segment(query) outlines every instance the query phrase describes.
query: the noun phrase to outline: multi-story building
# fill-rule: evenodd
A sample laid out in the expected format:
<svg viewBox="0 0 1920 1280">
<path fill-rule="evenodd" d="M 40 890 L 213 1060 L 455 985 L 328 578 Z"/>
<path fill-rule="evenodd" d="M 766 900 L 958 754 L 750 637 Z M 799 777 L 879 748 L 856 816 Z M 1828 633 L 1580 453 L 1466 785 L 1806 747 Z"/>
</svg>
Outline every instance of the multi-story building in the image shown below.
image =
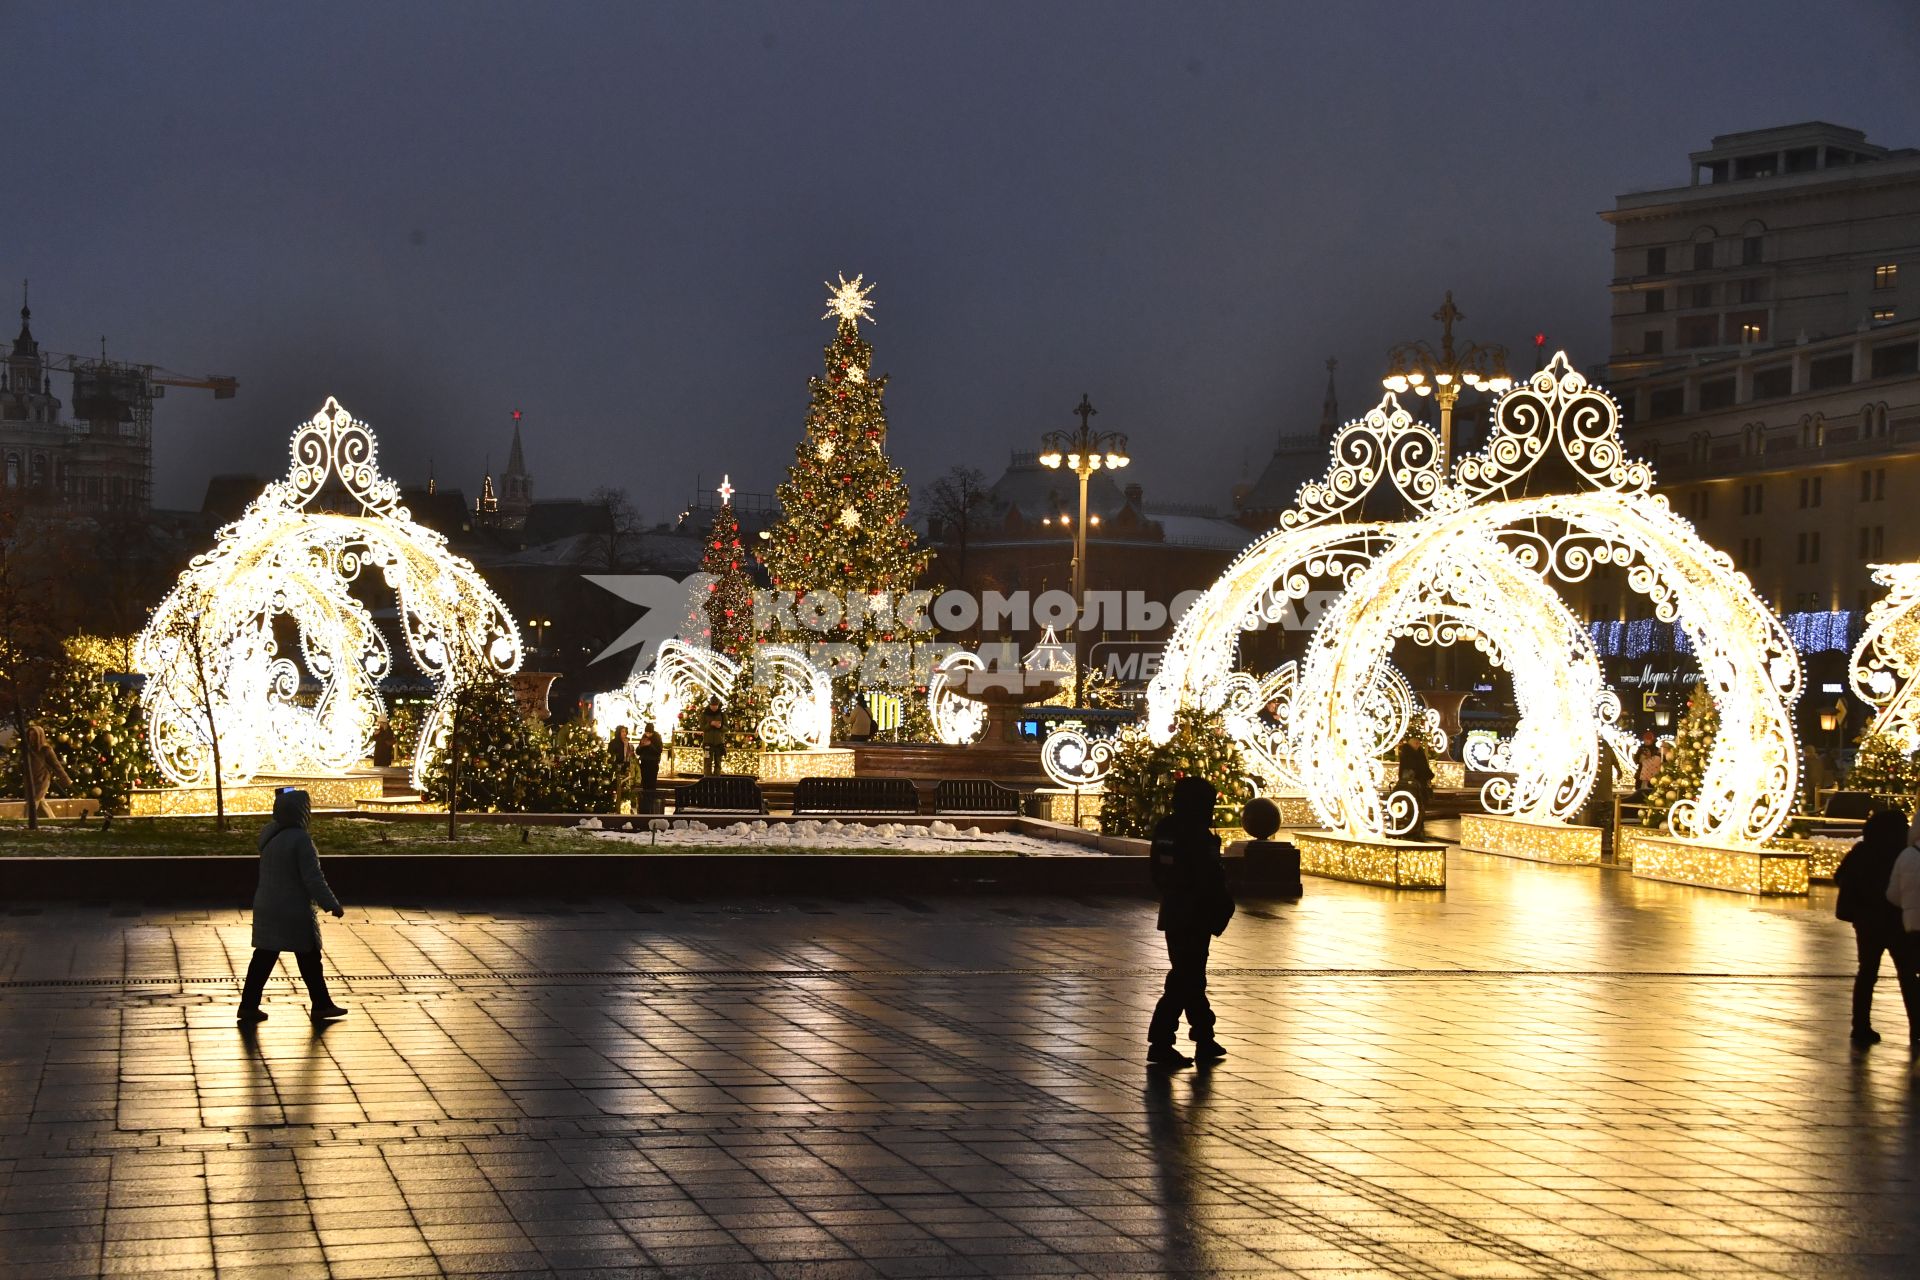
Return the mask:
<svg viewBox="0 0 1920 1280">
<path fill-rule="evenodd" d="M 146 514 L 151 503 L 152 401 L 172 386 L 214 389 L 216 398 L 231 398 L 236 383 L 227 377 L 187 378 L 143 365 L 99 358 L 56 357 L 42 350 L 31 329 L 31 310 L 23 304 L 20 331 L 0 363 L 0 479 L 5 499 L 68 512 Z M 72 403 L 66 407 L 54 393 L 53 372 L 71 374 Z"/>
<path fill-rule="evenodd" d="M 1920 222 L 1920 151 L 1871 146 L 1858 131 L 1816 123 L 1716 137 L 1711 149 L 1693 154 L 1694 180 L 1688 187 L 1623 195 L 1603 218 L 1615 228 L 1612 338 L 1606 383 L 1622 402 L 1631 447 L 1656 462 L 1663 490 L 1709 541 L 1729 552 L 1767 598 L 1784 613 L 1859 610 L 1874 596 L 1869 563 L 1920 558 L 1920 522 L 1891 514 L 1920 503 Z"/>
</svg>

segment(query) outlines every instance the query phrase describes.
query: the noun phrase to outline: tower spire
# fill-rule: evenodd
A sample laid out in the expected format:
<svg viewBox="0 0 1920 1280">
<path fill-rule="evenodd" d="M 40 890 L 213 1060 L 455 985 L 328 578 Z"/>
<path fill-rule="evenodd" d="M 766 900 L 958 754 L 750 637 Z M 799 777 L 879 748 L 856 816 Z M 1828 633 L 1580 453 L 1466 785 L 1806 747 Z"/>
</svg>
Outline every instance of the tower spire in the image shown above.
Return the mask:
<svg viewBox="0 0 1920 1280">
<path fill-rule="evenodd" d="M 1340 422 L 1335 377 L 1338 362 L 1336 358 L 1329 357 L 1325 362 L 1328 376 L 1319 428 L 1319 433 L 1323 440 L 1330 439 L 1339 428 Z"/>
</svg>

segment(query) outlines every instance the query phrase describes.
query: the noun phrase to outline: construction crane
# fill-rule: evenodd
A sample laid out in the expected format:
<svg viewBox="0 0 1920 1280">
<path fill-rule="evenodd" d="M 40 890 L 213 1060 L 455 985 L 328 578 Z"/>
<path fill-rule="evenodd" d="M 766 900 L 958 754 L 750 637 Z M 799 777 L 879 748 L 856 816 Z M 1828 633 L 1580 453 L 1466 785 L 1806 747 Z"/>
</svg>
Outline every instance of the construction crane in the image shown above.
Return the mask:
<svg viewBox="0 0 1920 1280">
<path fill-rule="evenodd" d="M 144 455 L 139 500 L 143 506 L 150 489 L 152 402 L 165 396 L 168 387 L 210 390 L 216 400 L 233 398 L 237 393 L 237 378 L 212 374 L 199 377 L 177 373 L 151 364 L 111 360 L 106 356 L 104 339 L 99 357 L 46 352 L 47 370 L 70 373 L 72 380 L 72 400 L 68 408 L 74 420 L 89 423 L 94 440 L 106 448 L 108 441 L 136 445 Z"/>
</svg>

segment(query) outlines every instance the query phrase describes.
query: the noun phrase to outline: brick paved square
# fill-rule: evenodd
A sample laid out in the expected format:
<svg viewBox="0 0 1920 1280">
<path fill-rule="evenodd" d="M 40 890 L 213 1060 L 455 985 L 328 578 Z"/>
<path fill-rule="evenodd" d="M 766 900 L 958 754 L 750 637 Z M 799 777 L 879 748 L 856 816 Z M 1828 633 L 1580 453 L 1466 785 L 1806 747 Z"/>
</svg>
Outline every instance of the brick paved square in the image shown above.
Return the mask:
<svg viewBox="0 0 1920 1280">
<path fill-rule="evenodd" d="M 290 973 L 269 986 L 267 1023 L 244 1035 L 232 1018 L 249 939 L 243 911 L 10 903 L 0 933 L 0 1272 L 10 1276 L 1221 1276 L 1390 1277 L 1911 1276 L 1920 1271 L 1919 1083 L 1889 975 L 1875 1013 L 1887 1042 L 1863 1054 L 1846 1044 L 1851 941 L 1826 892 L 1784 903 L 1455 853 L 1444 896 L 1313 881 L 1299 904 L 1249 902 L 1214 952 L 1213 997 L 1232 1056 L 1210 1069 L 1154 1074 L 1143 1066 L 1144 1026 L 1164 959 L 1147 904 L 1117 899 L 604 900 L 357 907 L 326 927 L 328 962 L 349 1019 L 315 1031 Z"/>
</svg>

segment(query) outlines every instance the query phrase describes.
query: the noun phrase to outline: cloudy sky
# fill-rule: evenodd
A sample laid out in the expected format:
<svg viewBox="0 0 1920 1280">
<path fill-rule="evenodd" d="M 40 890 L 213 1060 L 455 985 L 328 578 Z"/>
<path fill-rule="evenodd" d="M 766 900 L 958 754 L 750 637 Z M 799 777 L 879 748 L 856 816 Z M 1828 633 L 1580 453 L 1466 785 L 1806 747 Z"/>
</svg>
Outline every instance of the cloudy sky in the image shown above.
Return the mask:
<svg viewBox="0 0 1920 1280">
<path fill-rule="evenodd" d="M 156 502 L 196 507 L 211 471 L 279 471 L 289 430 L 331 392 L 378 430 L 390 473 L 476 488 L 484 465 L 501 466 L 518 405 L 540 497 L 624 485 L 650 520 L 673 515 L 702 476 L 769 491 L 790 459 L 825 340 L 822 279 L 859 272 L 876 282 L 876 368 L 889 373 L 890 448 L 916 485 L 961 461 L 994 473 L 1091 393 L 1102 426 L 1131 433 L 1138 479 L 1160 498 L 1221 503 L 1244 464 L 1257 470 L 1278 431 L 1317 419 L 1326 357 L 1339 357 L 1343 409 L 1364 408 L 1391 342 L 1423 333 L 1444 289 L 1455 289 L 1470 335 L 1523 347 L 1540 330 L 1588 366 L 1605 359 L 1609 233 L 1595 215 L 1623 191 L 1684 184 L 1687 154 L 1716 134 L 1814 118 L 1856 126 L 1880 144 L 1920 146 L 1920 9 L 1904 0 L 1712 3 L 1271 3 L 8 5 L 0 45 L 8 160 L 0 271 L 32 278 L 35 333 L 53 350 L 110 354 L 241 379 L 235 401 L 176 391 L 157 411 Z"/>
</svg>

